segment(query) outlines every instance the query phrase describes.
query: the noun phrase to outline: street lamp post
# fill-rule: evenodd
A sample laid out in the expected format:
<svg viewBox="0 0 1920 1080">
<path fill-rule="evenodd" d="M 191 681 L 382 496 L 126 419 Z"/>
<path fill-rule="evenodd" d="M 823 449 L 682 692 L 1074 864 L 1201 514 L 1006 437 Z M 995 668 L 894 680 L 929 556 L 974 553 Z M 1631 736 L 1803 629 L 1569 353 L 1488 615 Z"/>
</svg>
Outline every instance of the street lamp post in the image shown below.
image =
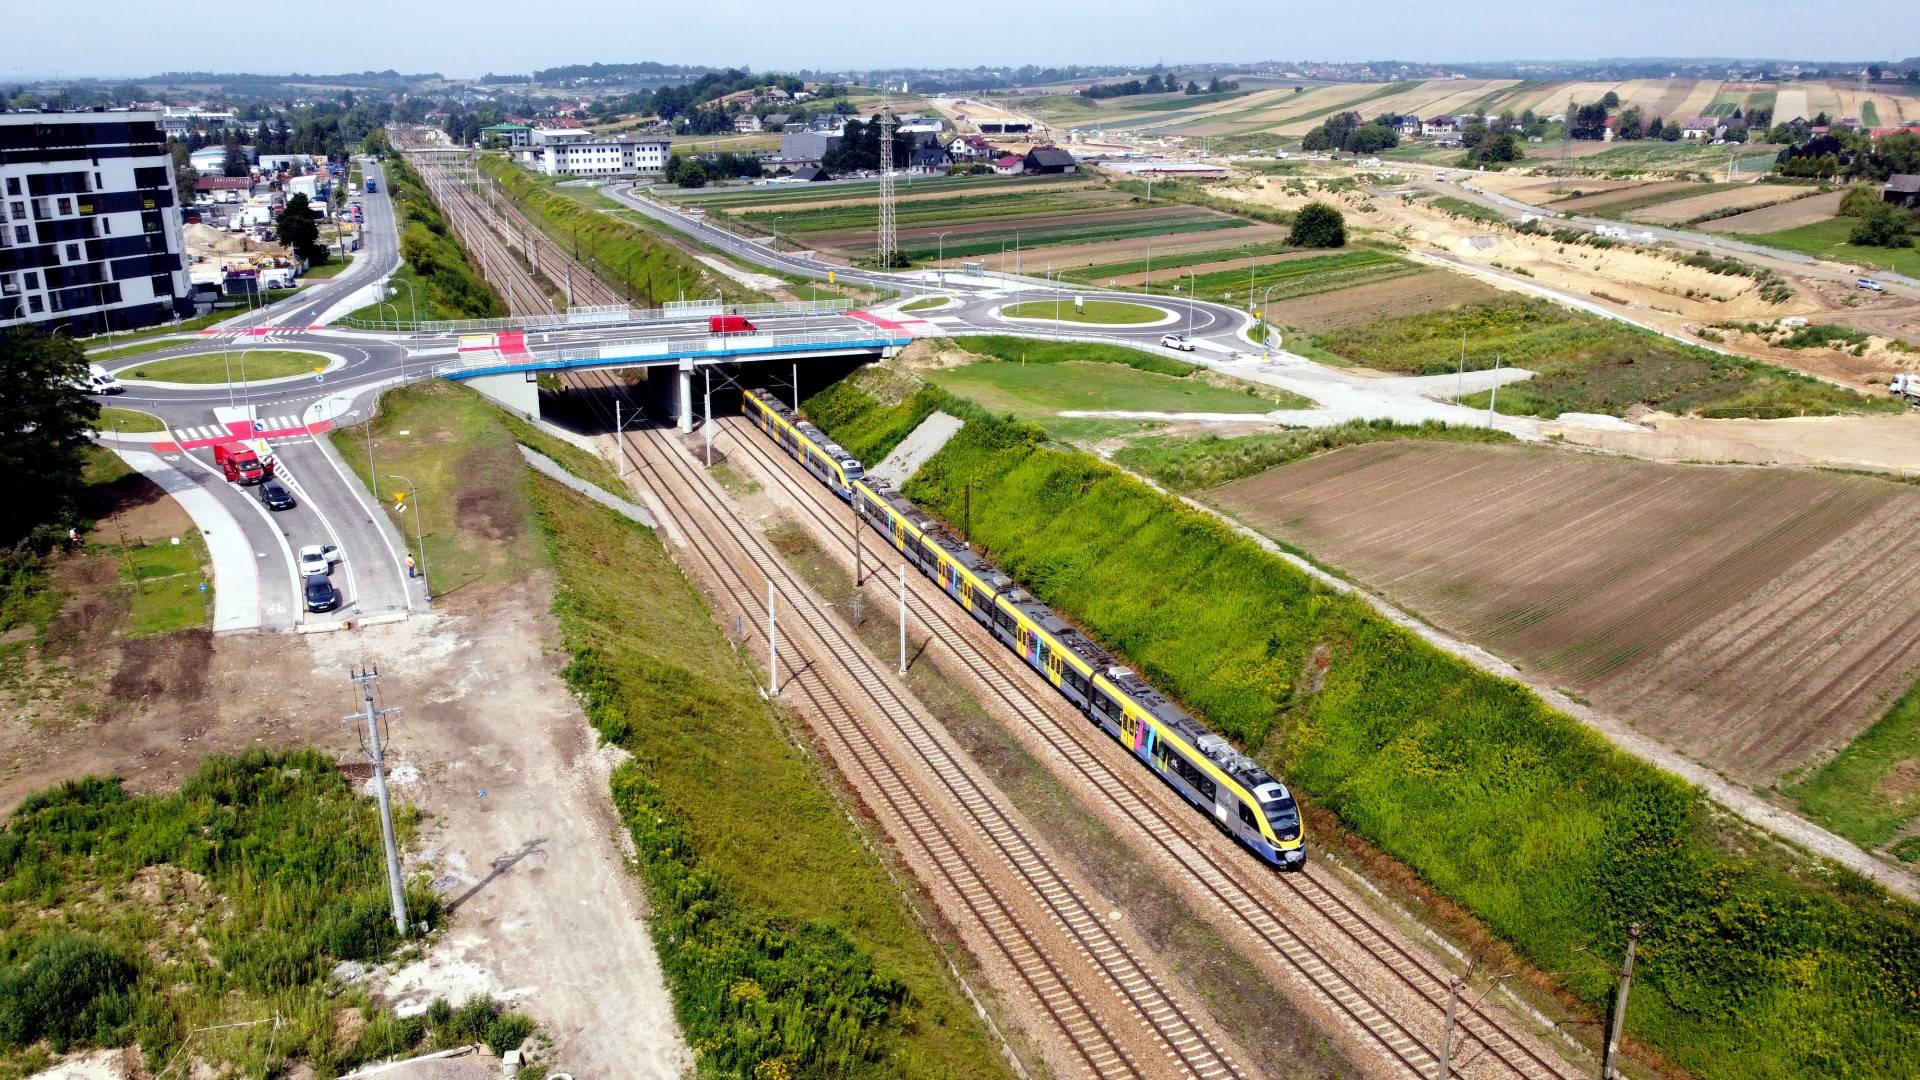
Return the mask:
<svg viewBox="0 0 1920 1080">
<path fill-rule="evenodd" d="M 944 238 L 952 230 L 938 232 L 937 241 L 936 269 L 939 283 L 944 286 L 943 244 Z"/>
<path fill-rule="evenodd" d="M 1271 346 L 1271 325 L 1266 316 L 1271 293 L 1283 283 L 1274 283 L 1263 289 L 1260 307 L 1260 319 L 1263 332 L 1262 337 L 1262 346 Z"/>
<path fill-rule="evenodd" d="M 413 502 L 413 509 L 415 514 L 417 542 L 420 550 L 420 572 L 430 600 L 431 590 L 426 550 L 424 544 L 424 525 L 421 506 L 417 494 L 417 488 L 409 478 L 398 474 L 384 474 L 385 478 L 399 479 L 408 485 L 410 498 Z"/>
<path fill-rule="evenodd" d="M 1195 316 L 1194 311 L 1194 297 L 1197 290 L 1197 277 L 1194 270 L 1190 268 L 1187 274 L 1190 280 L 1188 289 L 1189 313 L 1187 332 L 1191 334 Z"/>
<path fill-rule="evenodd" d="M 242 399 L 248 420 L 251 425 L 254 420 L 250 399 L 250 387 L 246 373 L 245 362 L 246 355 L 261 348 L 269 348 L 264 344 L 249 347 L 241 351 L 240 360 Z"/>
<path fill-rule="evenodd" d="M 411 280 L 390 278 L 388 282 L 402 284 L 408 287 L 410 298 L 410 306 L 413 319 L 413 325 L 416 333 L 419 329 L 419 324 L 417 306 L 417 295 Z"/>
</svg>

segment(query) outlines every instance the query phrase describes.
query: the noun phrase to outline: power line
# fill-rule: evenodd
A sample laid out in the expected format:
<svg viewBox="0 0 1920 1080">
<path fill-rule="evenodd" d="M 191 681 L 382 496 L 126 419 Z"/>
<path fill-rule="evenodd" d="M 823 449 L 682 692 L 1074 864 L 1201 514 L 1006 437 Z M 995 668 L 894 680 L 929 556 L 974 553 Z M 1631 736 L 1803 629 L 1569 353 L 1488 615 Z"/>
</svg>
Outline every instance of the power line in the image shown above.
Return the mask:
<svg viewBox="0 0 1920 1080">
<path fill-rule="evenodd" d="M 365 749 L 372 764 L 383 834 L 384 850 L 389 880 L 392 913 L 398 933 L 404 938 L 407 931 L 405 900 L 384 765 L 384 751 L 381 734 L 381 720 L 400 711 L 398 707 L 378 708 L 375 703 L 374 686 L 379 676 L 377 669 L 364 668 L 357 672 L 350 672 L 350 680 L 361 687 L 364 709 L 360 712 L 343 718 L 343 725 L 363 721 L 365 725 Z"/>
<path fill-rule="evenodd" d="M 879 119 L 880 133 L 879 159 L 880 179 L 878 207 L 878 252 L 880 267 L 885 270 L 894 267 L 898 257 L 898 248 L 896 228 L 893 147 L 894 118 L 889 97 L 885 97 Z"/>
</svg>

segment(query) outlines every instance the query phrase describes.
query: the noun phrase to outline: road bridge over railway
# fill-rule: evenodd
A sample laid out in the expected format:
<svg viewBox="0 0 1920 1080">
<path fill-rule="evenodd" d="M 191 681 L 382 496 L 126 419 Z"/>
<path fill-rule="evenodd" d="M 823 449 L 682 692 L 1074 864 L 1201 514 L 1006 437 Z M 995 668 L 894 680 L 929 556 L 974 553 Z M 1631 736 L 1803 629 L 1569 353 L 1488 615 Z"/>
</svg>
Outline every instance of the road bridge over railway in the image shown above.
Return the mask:
<svg viewBox="0 0 1920 1080">
<path fill-rule="evenodd" d="M 682 432 L 693 430 L 693 371 L 710 365 L 773 361 L 796 364 L 813 360 L 846 358 L 879 359 L 891 356 L 914 339 L 903 331 L 880 325 L 838 320 L 837 327 L 800 324 L 790 327 L 767 326 L 750 332 L 715 334 L 698 325 L 662 326 L 630 335 L 551 336 L 547 341 L 530 344 L 524 329 L 466 336 L 454 359 L 436 368 L 436 373 L 449 380 L 467 382 L 479 392 L 526 415 L 539 415 L 538 376 L 572 371 L 642 368 L 658 396 L 670 405 Z"/>
</svg>

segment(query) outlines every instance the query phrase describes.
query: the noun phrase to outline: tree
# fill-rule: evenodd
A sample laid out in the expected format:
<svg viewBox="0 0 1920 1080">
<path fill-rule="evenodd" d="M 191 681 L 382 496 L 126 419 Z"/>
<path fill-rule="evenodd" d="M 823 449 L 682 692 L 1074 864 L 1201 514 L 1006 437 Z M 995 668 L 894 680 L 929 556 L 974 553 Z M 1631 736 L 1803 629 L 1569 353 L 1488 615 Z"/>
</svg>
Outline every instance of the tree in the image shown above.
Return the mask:
<svg viewBox="0 0 1920 1080">
<path fill-rule="evenodd" d="M 309 198 L 302 192 L 287 200 L 276 222 L 276 231 L 281 241 L 291 252 L 311 265 L 325 264 L 328 257 L 327 248 L 319 242 L 319 228 L 314 218 Z"/>
<path fill-rule="evenodd" d="M 1354 129 L 1349 135 L 1345 148 L 1354 153 L 1369 154 L 1398 146 L 1398 134 L 1394 129 L 1376 122 L 1371 122 Z"/>
<path fill-rule="evenodd" d="M 708 174 L 704 165 L 697 159 L 683 159 L 673 179 L 677 186 L 683 188 L 700 188 L 706 186 L 708 179 Z"/>
<path fill-rule="evenodd" d="M 1846 189 L 1837 211 L 1838 216 L 1858 218 L 1865 218 L 1882 206 L 1886 205 L 1873 185 L 1867 184 L 1856 184 Z"/>
<path fill-rule="evenodd" d="M 1910 246 L 1912 242 L 1910 221 L 1905 213 L 1896 207 L 1884 203 L 1871 210 L 1856 223 L 1851 231 L 1849 239 L 1853 245 L 1897 248 Z"/>
<path fill-rule="evenodd" d="M 1609 110 L 1618 108 L 1622 102 L 1616 92 L 1610 90 L 1603 95 L 1600 104 L 1602 107 Z"/>
<path fill-rule="evenodd" d="M 1203 92 L 1197 81 L 1189 80 L 1184 91 L 1186 95 L 1197 95 Z"/>
<path fill-rule="evenodd" d="M 1345 148 L 1349 134 L 1363 122 L 1359 113 L 1351 111 L 1344 111 L 1329 117 L 1325 122 L 1326 133 L 1334 146 Z"/>
<path fill-rule="evenodd" d="M 1292 246 L 1314 248 L 1338 248 L 1347 243 L 1343 216 L 1340 211 L 1325 203 L 1315 201 L 1307 204 L 1296 213 L 1288 240 Z"/>
<path fill-rule="evenodd" d="M 1624 110 L 1616 120 L 1616 138 L 1623 140 L 1637 140 L 1645 137 L 1645 126 L 1641 107 L 1635 106 Z"/>
<path fill-rule="evenodd" d="M 247 154 L 235 136 L 230 135 L 225 147 L 225 154 L 223 162 L 223 175 L 227 177 L 241 177 L 249 175 L 250 165 Z"/>
<path fill-rule="evenodd" d="M 174 164 L 176 183 L 176 197 L 179 205 L 188 206 L 193 203 L 197 185 L 198 173 L 191 163 L 191 152 L 187 144 L 170 136 L 166 142 Z"/>
<path fill-rule="evenodd" d="M 87 364 L 84 350 L 67 333 L 45 334 L 32 327 L 19 326 L 0 336 L 0 369 L 7 371 L 8 391 L 0 397 L 0 470 L 10 477 L 9 513 L 0 522 L 0 544 L 12 546 L 42 527 L 53 529 L 72 520 L 75 493 L 80 490 L 87 436 L 98 416 L 98 406 L 84 392 Z"/>
<path fill-rule="evenodd" d="M 1655 117 L 1646 128 L 1645 137 L 1649 139 L 1660 139 L 1664 137 L 1664 128 L 1663 121 L 1660 117 Z"/>
<path fill-rule="evenodd" d="M 1883 176 L 1920 173 L 1920 135 L 1912 131 L 1898 131 L 1882 137 L 1874 148 L 1877 169 Z"/>
<path fill-rule="evenodd" d="M 1308 131 L 1302 140 L 1302 150 L 1308 152 L 1316 152 L 1325 151 L 1333 148 L 1333 143 L 1325 125 L 1318 125 Z"/>
<path fill-rule="evenodd" d="M 1684 133 L 1681 122 L 1676 121 L 1667 125 L 1662 131 L 1660 136 L 1663 141 L 1670 142 L 1680 141 Z"/>
<path fill-rule="evenodd" d="M 1868 65 L 1867 70 L 1868 76 L 1871 81 L 1879 81 L 1883 73 L 1883 69 L 1881 65 L 1876 63 Z"/>
</svg>

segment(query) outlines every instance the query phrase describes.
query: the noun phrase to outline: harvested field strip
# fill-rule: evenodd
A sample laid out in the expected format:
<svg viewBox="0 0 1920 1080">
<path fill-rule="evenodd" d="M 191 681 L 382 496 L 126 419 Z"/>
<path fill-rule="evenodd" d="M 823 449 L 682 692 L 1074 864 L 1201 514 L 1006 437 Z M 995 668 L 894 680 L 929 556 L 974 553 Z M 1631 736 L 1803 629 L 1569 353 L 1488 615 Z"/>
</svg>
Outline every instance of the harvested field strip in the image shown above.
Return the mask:
<svg viewBox="0 0 1920 1080">
<path fill-rule="evenodd" d="M 798 210 L 863 205 L 871 207 L 877 205 L 877 187 L 865 184 L 852 186 L 828 185 L 807 185 L 797 189 L 775 189 L 776 194 L 734 195 L 718 200 L 682 200 L 700 208 L 726 210 L 743 213 L 761 210 Z M 979 178 L 984 182 L 961 185 L 983 196 L 1011 196 L 1028 193 L 1049 194 L 1080 190 L 1100 186 L 1098 181 L 1088 178 L 1070 178 L 1045 177 L 1032 181 L 1015 178 Z M 955 198 L 958 183 L 936 181 L 916 181 L 911 192 L 901 188 L 897 196 L 898 203 L 919 203 Z M 1041 185 L 1044 181 L 1044 192 L 1030 191 Z"/>
<path fill-rule="evenodd" d="M 1671 200 L 1627 212 L 1625 216 L 1634 221 L 1664 225 L 1686 224 L 1710 215 L 1738 209 L 1763 207 L 1815 196 L 1813 189 L 1767 184 L 1748 184 L 1720 187 L 1700 194 Z"/>
<path fill-rule="evenodd" d="M 1220 490 L 1224 502 L 1267 530 L 1344 568 L 1397 602 L 1575 688 L 1694 755 L 1723 767 L 1769 777 L 1863 728 L 1905 684 L 1920 658 L 1920 624 L 1901 598 L 1920 585 L 1920 495 L 1879 479 L 1781 470 L 1657 465 L 1519 448 L 1385 444 L 1345 450 Z"/>
<path fill-rule="evenodd" d="M 1200 297 L 1225 299 L 1228 293 L 1245 299 L 1249 287 L 1258 295 L 1276 300 L 1284 300 L 1341 289 L 1350 286 L 1413 273 L 1421 269 L 1418 265 L 1385 253 L 1365 249 L 1301 259 L 1286 259 L 1265 263 L 1255 268 L 1251 274 L 1236 269 L 1186 277 L 1173 277 L 1154 288 L 1155 293 L 1170 293 L 1175 284 L 1195 289 Z"/>
<path fill-rule="evenodd" d="M 1548 204 L 1554 209 L 1571 212 L 1587 212 L 1624 206 L 1650 205 L 1664 197 L 1678 198 L 1697 193 L 1706 185 L 1684 181 L 1661 181 L 1588 195 L 1556 200 Z"/>
<path fill-rule="evenodd" d="M 1096 240 L 1113 240 L 1144 236 L 1202 232 L 1245 227 L 1246 220 L 1197 211 L 1181 215 L 1158 216 L 1136 215 L 1123 219 L 1084 224 L 1067 223 L 1015 230 L 1008 228 L 963 239 L 950 237 L 944 245 L 936 244 L 933 236 L 901 237 L 901 254 L 915 260 L 928 258 L 940 251 L 951 258 L 1000 252 L 1002 245 L 1018 238 L 1021 248 L 1073 244 Z"/>
<path fill-rule="evenodd" d="M 808 186 L 741 189 L 722 189 L 694 193 L 669 191 L 663 201 L 703 207 L 755 206 L 839 198 L 877 198 L 878 181 L 872 183 L 834 184 L 824 188 Z M 929 195 L 947 194 L 963 190 L 989 189 L 1010 191 L 1029 188 L 1086 186 L 1091 182 L 1079 177 L 1048 176 L 1028 177 L 975 176 L 916 179 L 915 190 L 924 187 Z"/>
<path fill-rule="evenodd" d="M 1104 190 L 1072 190 L 1057 192 L 952 197 L 902 205 L 896 219 L 901 228 L 932 224 L 953 224 L 1015 217 L 1111 211 L 1132 202 L 1132 195 Z M 751 224 L 784 232 L 815 233 L 858 227 L 871 227 L 875 215 L 872 207 L 844 205 L 826 208 L 744 212 L 738 216 Z"/>
<path fill-rule="evenodd" d="M 1118 240 L 1076 245 L 1070 250 L 1053 253 L 1053 265 L 1057 272 L 1100 265 L 1140 262 L 1144 268 L 1145 255 L 1151 253 L 1156 274 L 1164 259 L 1200 252 L 1220 250 L 1224 238 L 1201 234 L 1162 239 L 1150 236 L 1132 240 Z M 1235 252 L 1243 247 L 1264 248 L 1268 245 L 1283 245 L 1290 231 L 1287 226 L 1258 222 L 1233 233 L 1231 237 L 1236 243 Z"/>
<path fill-rule="evenodd" d="M 1335 291 L 1270 302 L 1266 309 L 1267 319 L 1277 324 L 1319 331 L 1378 321 L 1383 311 L 1390 310 L 1400 315 L 1412 315 L 1465 303 L 1484 302 L 1499 295 L 1497 291 L 1473 278 L 1446 270 L 1430 269 L 1418 273 L 1347 286 Z"/>
<path fill-rule="evenodd" d="M 1214 248 L 1178 253 L 1169 253 L 1155 258 L 1150 266 L 1144 258 L 1086 266 L 1072 270 L 1063 275 L 1069 280 L 1092 282 L 1142 273 L 1149 269 L 1157 270 L 1163 268 L 1170 270 L 1244 258 L 1243 252 L 1251 252 L 1256 256 L 1295 254 L 1301 256 L 1310 256 L 1316 253 L 1293 248 L 1281 240 L 1247 247 Z"/>
</svg>

